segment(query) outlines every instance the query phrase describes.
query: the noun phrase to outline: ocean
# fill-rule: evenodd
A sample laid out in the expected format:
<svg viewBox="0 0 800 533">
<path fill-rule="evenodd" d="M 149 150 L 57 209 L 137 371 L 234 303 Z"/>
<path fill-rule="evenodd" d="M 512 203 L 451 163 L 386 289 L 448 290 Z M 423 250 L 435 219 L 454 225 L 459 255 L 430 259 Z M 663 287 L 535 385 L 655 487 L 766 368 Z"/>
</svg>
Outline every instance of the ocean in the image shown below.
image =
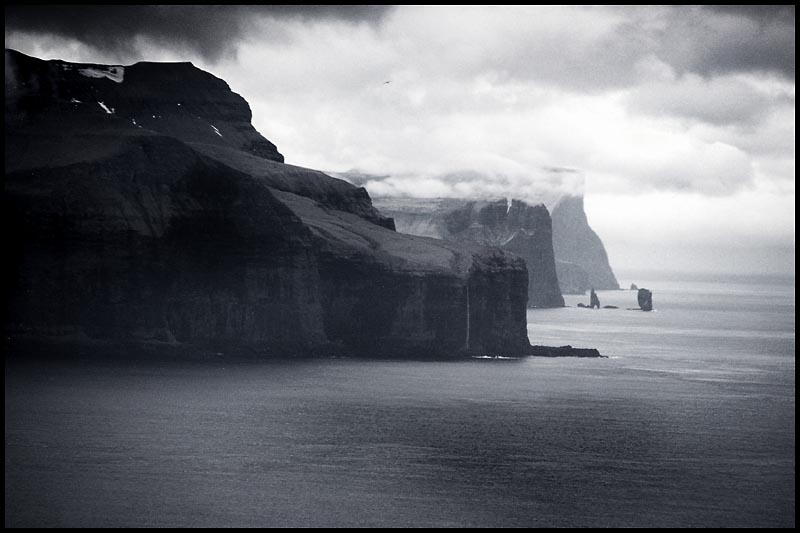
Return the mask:
<svg viewBox="0 0 800 533">
<path fill-rule="evenodd" d="M 533 344 L 596 347 L 607 359 L 477 359 L 455 362 L 388 361 L 341 358 L 260 362 L 170 362 L 85 364 L 50 360 L 22 363 L 5 359 L 5 526 L 517 526 L 682 527 L 686 526 L 791 527 L 795 524 L 795 290 L 793 280 L 636 280 L 653 291 L 653 313 L 625 310 L 636 305 L 636 291 L 598 291 L 601 303 L 621 308 L 592 310 L 573 307 L 589 296 L 567 296 L 567 309 L 528 310 L 528 332 Z"/>
</svg>

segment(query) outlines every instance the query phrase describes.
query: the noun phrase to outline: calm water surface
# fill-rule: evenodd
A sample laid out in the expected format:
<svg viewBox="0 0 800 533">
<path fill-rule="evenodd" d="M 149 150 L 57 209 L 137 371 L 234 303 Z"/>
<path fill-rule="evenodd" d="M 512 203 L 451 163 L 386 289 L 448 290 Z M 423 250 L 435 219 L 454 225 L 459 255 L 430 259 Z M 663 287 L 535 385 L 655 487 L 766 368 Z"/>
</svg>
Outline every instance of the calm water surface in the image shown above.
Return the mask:
<svg viewBox="0 0 800 533">
<path fill-rule="evenodd" d="M 795 522 L 795 285 L 654 282 L 640 283 L 654 291 L 655 313 L 571 308 L 528 311 L 529 333 L 533 343 L 598 347 L 609 359 L 473 360 L 455 363 L 334 359 L 261 363 L 125 364 L 5 363 L 5 524 L 9 526 L 793 526 Z M 600 291 L 601 304 L 635 307 L 634 291 Z M 589 297 L 567 296 L 569 306 Z"/>
</svg>

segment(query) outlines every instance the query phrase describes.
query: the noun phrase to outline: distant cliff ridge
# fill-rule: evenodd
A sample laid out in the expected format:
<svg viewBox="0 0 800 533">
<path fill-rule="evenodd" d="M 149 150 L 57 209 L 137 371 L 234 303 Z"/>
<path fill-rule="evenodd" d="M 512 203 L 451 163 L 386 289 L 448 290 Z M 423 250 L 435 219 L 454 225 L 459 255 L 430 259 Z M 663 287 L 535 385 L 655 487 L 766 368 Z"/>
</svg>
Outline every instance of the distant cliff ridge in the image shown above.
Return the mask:
<svg viewBox="0 0 800 533">
<path fill-rule="evenodd" d="M 523 259 L 477 242 L 449 242 L 397 233 L 392 220 L 377 211 L 365 190 L 317 171 L 284 164 L 282 154 L 251 126 L 249 105 L 219 79 L 188 64 L 140 63 L 127 67 L 44 61 L 6 50 L 5 184 L 3 210 L 7 247 L 5 330 L 8 335 L 77 336 L 137 342 L 239 347 L 265 355 L 333 353 L 379 356 L 449 356 L 484 353 L 518 355 L 531 352 L 526 330 L 527 268 Z M 518 217 L 535 222 L 538 214 L 520 205 Z"/>
<path fill-rule="evenodd" d="M 550 270 L 555 270 L 559 294 L 583 294 L 592 288 L 598 290 L 619 288 L 602 241 L 590 226 L 584 208 L 582 193 L 565 193 L 564 190 L 580 190 L 576 185 L 565 189 L 559 179 L 575 180 L 579 174 L 570 169 L 549 168 L 550 174 L 539 169 L 538 175 L 546 176 L 542 184 L 537 185 L 534 181 L 526 192 L 528 199 L 534 197 L 537 201 L 513 199 L 490 200 L 473 198 L 416 198 L 388 195 L 374 199 L 375 205 L 388 216 L 395 219 L 399 231 L 415 235 L 421 235 L 457 241 L 483 242 L 508 248 L 508 240 L 513 234 L 524 238 L 525 244 L 514 242 L 512 251 L 525 258 L 530 268 L 529 303 L 535 307 L 547 307 L 563 305 L 554 294 Z M 392 177 L 387 175 L 373 175 L 355 171 L 334 174 L 356 185 L 369 187 L 372 183 L 380 190 L 387 190 L 386 182 Z M 519 212 L 532 213 L 537 209 L 539 214 L 526 222 L 528 226 L 520 225 L 521 218 L 510 214 L 517 202 L 526 207 Z M 468 219 L 471 229 L 454 232 L 450 230 L 451 223 Z M 467 174 L 474 182 L 492 179 L 477 173 L 461 173 L 462 180 Z M 468 204 L 471 210 L 485 210 L 480 216 L 465 215 L 464 209 Z M 550 255 L 555 257 L 555 267 L 550 266 Z M 559 185 L 553 188 L 553 172 Z M 509 211 L 509 217 L 503 218 L 503 210 Z M 541 215 L 548 212 L 547 220 Z"/>
<path fill-rule="evenodd" d="M 584 209 L 584 200 L 582 196 L 565 196 L 557 202 L 552 211 L 553 233 L 553 242 L 559 279 L 563 293 L 583 293 L 592 288 L 597 290 L 606 289 L 619 289 L 619 285 L 612 270 L 602 241 L 589 225 Z"/>
<path fill-rule="evenodd" d="M 385 198 L 377 198 L 375 204 L 381 212 L 394 219 L 398 232 L 439 238 L 454 242 L 491 245 L 513 253 L 525 260 L 528 272 L 528 305 L 532 307 L 564 307 L 564 301 L 559 288 L 553 248 L 551 218 L 544 205 L 531 205 L 519 200 L 492 200 Z"/>
</svg>

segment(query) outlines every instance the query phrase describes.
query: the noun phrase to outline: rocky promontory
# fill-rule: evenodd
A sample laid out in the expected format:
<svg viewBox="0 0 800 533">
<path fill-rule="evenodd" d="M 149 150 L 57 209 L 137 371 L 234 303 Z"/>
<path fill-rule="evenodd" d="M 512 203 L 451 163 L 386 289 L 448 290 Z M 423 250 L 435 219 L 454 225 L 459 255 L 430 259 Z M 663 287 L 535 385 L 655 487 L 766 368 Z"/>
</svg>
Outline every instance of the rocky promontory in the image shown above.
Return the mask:
<svg viewBox="0 0 800 533">
<path fill-rule="evenodd" d="M 588 349 L 576 348 L 569 345 L 558 347 L 538 346 L 531 346 L 530 355 L 542 357 L 568 357 L 591 358 L 605 358 L 599 352 L 598 350 L 592 348 Z"/>
<path fill-rule="evenodd" d="M 638 289 L 637 298 L 641 310 L 646 311 L 652 311 L 653 307 L 652 297 L 652 293 L 650 290 L 643 288 Z"/>
<path fill-rule="evenodd" d="M 584 208 L 584 197 L 577 195 L 569 195 L 561 198 L 552 209 L 553 243 L 559 280 L 563 294 L 582 294 L 591 288 L 599 290 L 618 290 L 619 285 L 611 268 L 605 248 L 600 238 L 589 225 Z"/>
<path fill-rule="evenodd" d="M 365 190 L 317 171 L 285 164 L 277 149 L 251 126 L 249 105 L 223 81 L 187 63 L 139 63 L 128 67 L 43 61 L 7 49 L 4 218 L 7 246 L 6 308 L 4 324 L 7 335 L 78 336 L 82 338 L 204 346 L 239 346 L 265 356 L 339 351 L 354 355 L 443 357 L 476 353 L 529 354 L 526 326 L 528 272 L 523 259 L 476 242 L 457 243 L 396 233 L 393 221 L 376 210 Z M 535 221 L 537 214 L 520 205 L 510 214 Z"/>
</svg>

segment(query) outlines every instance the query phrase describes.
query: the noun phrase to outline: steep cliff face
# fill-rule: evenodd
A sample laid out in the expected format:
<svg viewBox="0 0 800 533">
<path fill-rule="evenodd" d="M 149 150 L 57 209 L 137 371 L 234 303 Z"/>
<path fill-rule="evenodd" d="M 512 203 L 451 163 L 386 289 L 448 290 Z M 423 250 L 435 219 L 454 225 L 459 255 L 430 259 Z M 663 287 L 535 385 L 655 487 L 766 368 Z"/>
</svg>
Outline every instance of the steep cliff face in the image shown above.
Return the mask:
<svg viewBox="0 0 800 533">
<path fill-rule="evenodd" d="M 8 318 L 17 329 L 56 334 L 81 332 L 93 338 L 220 342 L 296 351 L 324 341 L 319 283 L 311 232 L 257 180 L 201 156 L 179 142 L 163 137 L 147 137 L 132 141 L 119 154 L 98 164 L 84 163 L 7 174 L 4 216 L 12 241 L 12 263 L 18 267 L 10 292 Z"/>
<path fill-rule="evenodd" d="M 473 244 L 460 245 L 396 233 L 393 222 L 375 210 L 365 190 L 312 170 L 286 165 L 273 145 L 251 128 L 249 106 L 220 80 L 187 64 L 138 64 L 127 68 L 43 61 L 6 50 L 6 145 L 3 217 L 11 275 L 6 277 L 5 329 L 8 334 L 58 335 L 81 334 L 91 338 L 236 346 L 266 354 L 299 354 L 338 349 L 354 355 L 450 356 L 475 352 L 520 354 L 529 352 L 525 321 L 526 267 L 517 257 Z"/>
<path fill-rule="evenodd" d="M 363 353 L 398 355 L 421 352 L 442 355 L 455 351 L 467 353 L 526 353 L 528 343 L 526 330 L 525 303 L 527 271 L 524 261 L 502 251 L 468 243 L 452 243 L 436 239 L 416 237 L 392 231 L 351 213 L 327 209 L 311 199 L 290 192 L 280 191 L 275 195 L 310 228 L 317 244 L 326 331 L 333 341 L 356 347 Z"/>
<path fill-rule="evenodd" d="M 593 287 L 589 279 L 589 275 L 585 269 L 574 263 L 556 259 L 556 269 L 562 294 L 584 294 Z"/>
<path fill-rule="evenodd" d="M 386 215 L 394 218 L 398 231 L 411 234 L 440 238 L 454 242 L 476 243 L 495 246 L 510 252 L 525 260 L 528 271 L 528 305 L 532 307 L 561 307 L 565 304 L 559 288 L 554 256 L 550 215 L 543 205 L 532 206 L 520 200 L 502 200 L 488 201 L 448 199 L 381 198 L 376 200 L 376 206 Z"/>
<path fill-rule="evenodd" d="M 566 293 L 582 293 L 590 289 L 620 289 L 609 263 L 608 257 L 602 242 L 589 225 L 584 209 L 584 201 L 582 196 L 565 196 L 555 206 L 552 212 L 554 249 L 559 271 L 559 278 L 562 282 L 562 290 Z M 585 276 L 579 272 L 583 269 Z"/>
</svg>

